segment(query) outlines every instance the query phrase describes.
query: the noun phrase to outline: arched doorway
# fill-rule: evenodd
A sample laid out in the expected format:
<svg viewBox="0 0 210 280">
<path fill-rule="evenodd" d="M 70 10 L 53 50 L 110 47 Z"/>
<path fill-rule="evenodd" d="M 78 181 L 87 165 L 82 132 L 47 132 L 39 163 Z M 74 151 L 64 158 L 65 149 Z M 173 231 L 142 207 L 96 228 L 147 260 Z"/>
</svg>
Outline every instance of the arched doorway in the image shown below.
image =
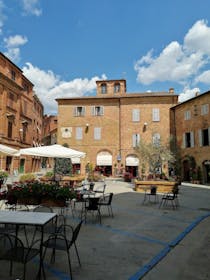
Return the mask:
<svg viewBox="0 0 210 280">
<path fill-rule="evenodd" d="M 139 160 L 137 156 L 135 155 L 128 155 L 126 158 L 125 171 L 130 173 L 132 177 L 137 177 L 138 175 Z"/>
<path fill-rule="evenodd" d="M 203 163 L 203 167 L 204 181 L 205 183 L 210 184 L 210 160 L 205 160 Z"/>
<path fill-rule="evenodd" d="M 96 170 L 101 172 L 102 175 L 107 176 L 111 176 L 112 174 L 112 154 L 110 152 L 106 151 L 101 151 L 101 152 L 97 154 L 96 163 Z"/>
</svg>

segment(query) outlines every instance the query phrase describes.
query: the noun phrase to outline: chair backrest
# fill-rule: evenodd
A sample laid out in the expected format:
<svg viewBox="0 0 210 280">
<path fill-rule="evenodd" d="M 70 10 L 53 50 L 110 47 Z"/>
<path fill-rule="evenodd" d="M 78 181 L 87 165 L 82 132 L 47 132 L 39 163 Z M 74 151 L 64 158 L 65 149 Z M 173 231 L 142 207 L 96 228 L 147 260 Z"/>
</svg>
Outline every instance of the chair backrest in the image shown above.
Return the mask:
<svg viewBox="0 0 210 280">
<path fill-rule="evenodd" d="M 20 260 L 18 261 L 23 261 L 24 257 L 24 250 L 18 250 L 15 248 L 24 248 L 23 242 L 15 235 L 10 234 L 6 233 L 0 233 L 0 259 L 5 260 L 16 260 L 17 258 Z M 18 256 L 17 255 L 18 252 Z"/>
<path fill-rule="evenodd" d="M 73 231 L 72 240 L 71 241 L 73 244 L 76 240 L 79 234 L 81 227 L 81 226 L 83 222 L 83 220 L 81 220 L 78 224 Z"/>
<path fill-rule="evenodd" d="M 150 194 L 152 195 L 156 195 L 157 187 L 155 186 L 151 186 L 151 190 Z"/>
<path fill-rule="evenodd" d="M 85 208 L 88 210 L 98 210 L 98 206 L 99 208 L 98 204 L 100 199 L 100 197 L 88 197 L 88 206 Z"/>
<path fill-rule="evenodd" d="M 106 193 L 101 199 L 100 197 L 99 205 L 101 202 L 104 206 L 104 204 L 108 205 L 112 205 L 111 204 L 113 197 L 113 193 Z"/>
<path fill-rule="evenodd" d="M 105 182 L 96 182 L 95 185 L 94 191 L 97 192 L 104 193 L 106 188 L 106 186 Z"/>
<path fill-rule="evenodd" d="M 42 205 L 40 205 L 36 207 L 32 210 L 35 212 L 42 212 L 49 213 L 53 213 L 53 209 L 51 207 Z"/>
</svg>

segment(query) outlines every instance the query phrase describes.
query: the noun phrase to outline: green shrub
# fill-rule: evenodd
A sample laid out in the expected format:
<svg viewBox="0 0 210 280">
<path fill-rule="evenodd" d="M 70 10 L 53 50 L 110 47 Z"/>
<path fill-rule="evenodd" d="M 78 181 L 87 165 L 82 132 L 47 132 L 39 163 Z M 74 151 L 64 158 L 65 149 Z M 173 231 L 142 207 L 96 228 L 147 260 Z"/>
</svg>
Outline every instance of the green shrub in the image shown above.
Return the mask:
<svg viewBox="0 0 210 280">
<path fill-rule="evenodd" d="M 22 183 L 27 182 L 31 182 L 36 180 L 36 176 L 32 173 L 28 173 L 21 175 L 19 179 L 20 182 Z"/>
</svg>

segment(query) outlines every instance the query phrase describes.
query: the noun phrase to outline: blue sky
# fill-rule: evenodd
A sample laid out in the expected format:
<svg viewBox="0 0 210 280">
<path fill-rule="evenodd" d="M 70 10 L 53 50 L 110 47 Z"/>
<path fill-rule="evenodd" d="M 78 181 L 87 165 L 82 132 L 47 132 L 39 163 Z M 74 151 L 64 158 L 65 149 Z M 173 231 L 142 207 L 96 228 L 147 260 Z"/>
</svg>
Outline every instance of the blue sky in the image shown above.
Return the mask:
<svg viewBox="0 0 210 280">
<path fill-rule="evenodd" d="M 179 96 L 179 100 L 183 101 L 195 95 L 198 91 L 202 93 L 210 89 L 210 0 L 199 1 L 195 0 L 144 0 L 49 0 L 0 0 L 0 50 L 22 69 L 26 77 L 34 83 L 36 92 L 45 107 L 45 114 L 57 114 L 57 104 L 54 100 L 59 97 L 75 97 L 95 94 L 96 80 L 101 79 L 118 79 L 125 78 L 127 82 L 127 92 L 166 91 L 172 87 Z"/>
</svg>

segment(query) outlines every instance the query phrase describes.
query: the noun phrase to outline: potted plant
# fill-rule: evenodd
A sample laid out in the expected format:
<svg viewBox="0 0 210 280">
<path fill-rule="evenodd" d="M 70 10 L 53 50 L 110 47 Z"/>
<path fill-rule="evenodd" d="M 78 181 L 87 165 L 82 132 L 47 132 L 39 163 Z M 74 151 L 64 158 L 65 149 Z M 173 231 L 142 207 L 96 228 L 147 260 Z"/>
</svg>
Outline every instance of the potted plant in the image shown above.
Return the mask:
<svg viewBox="0 0 210 280">
<path fill-rule="evenodd" d="M 2 170 L 0 170 L 0 188 L 2 184 L 3 185 L 5 182 L 8 176 L 8 173 L 6 171 Z"/>
</svg>

